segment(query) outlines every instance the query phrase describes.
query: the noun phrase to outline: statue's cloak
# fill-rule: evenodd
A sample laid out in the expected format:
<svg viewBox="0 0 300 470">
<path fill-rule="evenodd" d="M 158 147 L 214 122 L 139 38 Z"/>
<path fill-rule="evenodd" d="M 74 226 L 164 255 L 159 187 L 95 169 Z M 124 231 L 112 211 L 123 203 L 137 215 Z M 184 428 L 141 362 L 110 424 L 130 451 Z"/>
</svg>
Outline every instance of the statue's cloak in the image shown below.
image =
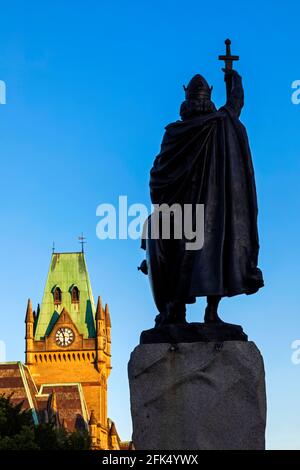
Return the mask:
<svg viewBox="0 0 300 470">
<path fill-rule="evenodd" d="M 181 254 L 172 267 L 172 273 L 176 272 L 174 279 L 178 300 L 193 302 L 197 296 L 217 295 L 224 296 L 231 296 L 244 293 L 249 294 L 255 293 L 263 285 L 262 272 L 257 268 L 259 246 L 257 226 L 257 201 L 254 174 L 250 149 L 245 128 L 230 107 L 224 106 L 219 110 L 210 114 L 183 121 L 178 121 L 167 126 L 159 154 L 154 162 L 150 178 L 151 199 L 153 204 L 204 204 L 204 244 L 202 249 L 194 251 L 184 249 L 186 239 L 179 240 Z"/>
</svg>

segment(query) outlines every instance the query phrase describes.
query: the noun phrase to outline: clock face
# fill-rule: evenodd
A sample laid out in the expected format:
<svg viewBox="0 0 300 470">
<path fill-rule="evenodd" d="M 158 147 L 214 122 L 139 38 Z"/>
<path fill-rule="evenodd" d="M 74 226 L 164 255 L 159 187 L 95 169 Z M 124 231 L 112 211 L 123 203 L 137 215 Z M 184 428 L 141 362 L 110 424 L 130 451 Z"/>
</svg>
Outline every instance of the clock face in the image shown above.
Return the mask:
<svg viewBox="0 0 300 470">
<path fill-rule="evenodd" d="M 66 327 L 62 327 L 58 329 L 56 333 L 56 344 L 59 346 L 66 347 L 72 344 L 74 340 L 74 334 L 71 328 Z"/>
</svg>

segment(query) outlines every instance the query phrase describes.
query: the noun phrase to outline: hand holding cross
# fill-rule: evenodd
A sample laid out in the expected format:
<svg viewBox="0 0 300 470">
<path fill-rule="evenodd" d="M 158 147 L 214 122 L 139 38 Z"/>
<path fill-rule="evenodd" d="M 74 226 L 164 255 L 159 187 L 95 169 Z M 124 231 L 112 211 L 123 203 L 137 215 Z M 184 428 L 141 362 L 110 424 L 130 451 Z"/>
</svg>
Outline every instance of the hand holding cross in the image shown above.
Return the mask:
<svg viewBox="0 0 300 470">
<path fill-rule="evenodd" d="M 233 68 L 233 62 L 239 60 L 239 56 L 235 55 L 231 55 L 231 42 L 230 38 L 225 40 L 226 50 L 226 54 L 224 55 L 219 55 L 219 60 L 224 60 L 225 66 L 225 76 L 224 79 L 226 83 L 227 99 L 229 96 L 229 94 L 231 90 L 232 82 L 232 77 L 228 74 L 226 72 L 231 71 Z"/>
</svg>

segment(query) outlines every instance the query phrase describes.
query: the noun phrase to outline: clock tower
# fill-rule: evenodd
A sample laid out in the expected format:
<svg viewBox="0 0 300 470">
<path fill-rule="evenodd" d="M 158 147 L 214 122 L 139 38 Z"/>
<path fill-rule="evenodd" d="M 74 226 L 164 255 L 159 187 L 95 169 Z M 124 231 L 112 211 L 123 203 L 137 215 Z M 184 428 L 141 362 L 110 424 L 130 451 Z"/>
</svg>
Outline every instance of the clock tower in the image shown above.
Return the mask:
<svg viewBox="0 0 300 470">
<path fill-rule="evenodd" d="M 26 316 L 26 364 L 36 385 L 39 390 L 65 386 L 65 398 L 68 391 L 68 386 L 78 386 L 81 394 L 81 400 L 85 415 L 80 417 L 91 434 L 93 447 L 99 449 L 110 449 L 110 430 L 111 424 L 107 416 L 107 382 L 111 368 L 111 325 L 108 305 L 103 306 L 99 296 L 95 306 L 85 259 L 84 252 L 74 252 L 72 253 L 53 253 L 41 305 L 34 313 L 30 299 L 28 302 Z"/>
</svg>

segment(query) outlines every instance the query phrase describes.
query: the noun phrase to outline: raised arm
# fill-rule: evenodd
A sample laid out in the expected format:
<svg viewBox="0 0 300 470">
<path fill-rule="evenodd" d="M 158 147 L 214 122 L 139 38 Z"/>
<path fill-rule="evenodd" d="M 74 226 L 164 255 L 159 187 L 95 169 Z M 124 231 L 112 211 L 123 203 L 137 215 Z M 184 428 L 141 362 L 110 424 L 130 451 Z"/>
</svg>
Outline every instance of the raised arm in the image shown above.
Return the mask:
<svg viewBox="0 0 300 470">
<path fill-rule="evenodd" d="M 223 69 L 225 74 L 226 82 L 229 81 L 229 85 L 227 89 L 228 94 L 226 104 L 225 106 L 231 109 L 239 117 L 242 109 L 244 105 L 244 93 L 241 76 L 235 70 L 231 70 Z"/>
</svg>

